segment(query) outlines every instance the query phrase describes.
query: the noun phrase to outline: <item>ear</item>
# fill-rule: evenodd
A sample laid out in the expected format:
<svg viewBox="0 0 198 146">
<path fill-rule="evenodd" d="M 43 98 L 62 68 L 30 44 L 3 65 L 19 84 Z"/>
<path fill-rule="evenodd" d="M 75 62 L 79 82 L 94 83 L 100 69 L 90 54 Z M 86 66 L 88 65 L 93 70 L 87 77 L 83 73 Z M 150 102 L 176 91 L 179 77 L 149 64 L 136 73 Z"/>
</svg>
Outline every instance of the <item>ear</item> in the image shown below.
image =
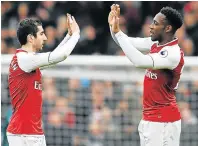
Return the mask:
<svg viewBox="0 0 198 146">
<path fill-rule="evenodd" d="M 172 27 L 171 25 L 167 25 L 165 29 L 165 31 L 166 33 L 171 32 L 173 28 Z"/>
<path fill-rule="evenodd" d="M 32 43 L 34 38 L 34 36 L 30 34 L 27 36 L 27 42 L 28 42 Z"/>
</svg>

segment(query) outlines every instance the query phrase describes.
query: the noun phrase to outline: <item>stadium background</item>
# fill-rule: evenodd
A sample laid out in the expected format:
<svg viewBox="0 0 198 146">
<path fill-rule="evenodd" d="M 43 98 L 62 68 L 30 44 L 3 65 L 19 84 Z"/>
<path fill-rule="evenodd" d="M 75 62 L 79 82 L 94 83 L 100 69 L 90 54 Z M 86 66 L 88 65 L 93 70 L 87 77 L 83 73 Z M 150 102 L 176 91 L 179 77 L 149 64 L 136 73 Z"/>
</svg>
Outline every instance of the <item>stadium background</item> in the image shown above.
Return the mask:
<svg viewBox="0 0 198 146">
<path fill-rule="evenodd" d="M 48 146 L 118 146 L 139 146 L 139 138 L 137 129 L 141 114 L 142 82 L 124 82 L 104 80 L 95 80 L 86 78 L 64 78 L 44 76 L 43 89 L 43 117 L 45 133 Z M 41 19 L 48 39 L 42 52 L 52 51 L 63 38 L 66 34 L 65 13 L 70 13 L 76 18 L 81 30 L 81 38 L 72 53 L 74 55 L 105 55 L 122 56 L 124 55 L 120 48 L 116 45 L 110 35 L 109 28 L 107 20 L 110 7 L 114 2 L 95 1 L 89 2 L 80 1 L 76 2 L 51 1 L 35 2 L 5 2 L 1 2 L 1 51 L 2 55 L 13 54 L 16 48 L 20 47 L 16 37 L 16 30 L 18 22 L 22 19 L 28 17 L 37 17 Z M 171 6 L 179 10 L 184 17 L 184 26 L 176 33 L 179 40 L 179 44 L 184 51 L 186 56 L 198 56 L 198 2 L 171 1 L 165 2 L 135 2 L 130 1 L 126 2 L 117 2 L 121 7 L 121 29 L 130 36 L 139 37 L 145 37 L 150 35 L 148 29 L 153 17 L 158 13 L 163 6 Z M 177 98 L 182 115 L 182 125 L 181 146 L 198 146 L 198 80 L 185 80 L 180 83 L 177 94 Z M 5 132 L 11 113 L 10 102 L 7 81 L 7 74 L 1 73 L 1 129 L 2 146 L 7 146 Z M 197 67 L 186 68 L 187 73 L 193 70 L 197 71 Z"/>
</svg>

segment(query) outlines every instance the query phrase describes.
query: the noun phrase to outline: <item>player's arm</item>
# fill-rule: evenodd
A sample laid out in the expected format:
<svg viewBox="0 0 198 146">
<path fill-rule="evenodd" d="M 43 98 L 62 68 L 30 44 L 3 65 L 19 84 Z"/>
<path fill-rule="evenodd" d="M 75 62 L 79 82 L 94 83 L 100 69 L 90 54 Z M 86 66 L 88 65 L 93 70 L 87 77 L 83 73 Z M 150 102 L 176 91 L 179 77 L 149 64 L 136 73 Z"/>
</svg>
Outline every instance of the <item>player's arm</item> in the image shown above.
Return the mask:
<svg viewBox="0 0 198 146">
<path fill-rule="evenodd" d="M 135 66 L 139 68 L 143 68 L 162 69 L 171 69 L 175 68 L 178 64 L 180 60 L 181 54 L 180 56 L 180 51 L 179 47 L 177 48 L 172 48 L 169 46 L 165 47 L 158 53 L 154 53 L 145 55 L 143 54 L 132 45 L 131 44 L 125 37 L 121 32 L 119 32 L 115 35 L 123 51 L 129 59 L 134 65 Z"/>
<path fill-rule="evenodd" d="M 71 53 L 78 41 L 80 37 L 80 31 L 78 25 L 73 17 L 72 27 L 73 33 L 68 39 L 68 34 L 63 40 L 54 51 L 45 53 L 30 53 L 22 52 L 17 54 L 18 61 L 20 68 L 26 72 L 30 72 L 38 68 L 47 67 L 62 61 L 66 59 Z"/>
<path fill-rule="evenodd" d="M 77 43 L 80 36 L 79 34 L 73 34 L 69 40 L 65 43 L 61 45 L 58 46 L 54 51 L 45 53 L 29 53 L 23 52 L 17 53 L 18 62 L 21 69 L 25 71 L 26 72 L 30 72 L 38 68 L 47 67 L 48 67 L 52 65 L 56 64 L 66 59 L 71 53 Z"/>
<path fill-rule="evenodd" d="M 125 36 L 125 39 L 128 39 L 130 43 L 131 44 L 137 49 L 142 52 L 149 52 L 149 51 L 151 47 L 155 42 L 152 41 L 150 37 L 145 38 L 135 37 L 129 37 L 121 31 L 120 34 L 121 32 L 124 38 Z M 112 32 L 111 25 L 110 28 L 111 35 L 113 39 L 116 43 L 116 44 L 120 46 L 120 45 L 116 37 L 115 38 L 115 34 Z"/>
<path fill-rule="evenodd" d="M 65 38 L 64 36 L 64 38 L 61 42 L 57 47 L 59 47 L 66 43 L 71 37 L 69 34 L 69 32 L 66 36 Z M 46 69 L 52 67 L 53 67 L 58 63 L 53 63 L 55 64 L 51 64 L 39 67 L 41 70 Z"/>
</svg>

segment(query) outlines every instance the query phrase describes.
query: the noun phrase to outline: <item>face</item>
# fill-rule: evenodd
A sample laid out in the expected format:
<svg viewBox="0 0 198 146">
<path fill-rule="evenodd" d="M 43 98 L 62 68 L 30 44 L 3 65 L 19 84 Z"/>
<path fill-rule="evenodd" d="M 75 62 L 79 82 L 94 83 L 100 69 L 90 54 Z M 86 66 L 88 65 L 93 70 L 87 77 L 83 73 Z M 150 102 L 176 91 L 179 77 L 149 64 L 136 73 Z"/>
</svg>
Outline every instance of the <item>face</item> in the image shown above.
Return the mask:
<svg viewBox="0 0 198 146">
<path fill-rule="evenodd" d="M 161 41 L 166 32 L 165 31 L 165 25 L 166 27 L 165 23 L 166 24 L 165 20 L 165 16 L 163 14 L 159 13 L 154 17 L 152 24 L 150 26 L 150 36 L 152 41 Z"/>
<path fill-rule="evenodd" d="M 37 49 L 35 51 L 43 50 L 42 49 L 44 44 L 47 39 L 46 34 L 45 36 L 44 30 L 42 26 L 38 26 L 38 28 L 37 37 L 34 37 L 33 44 L 33 48 Z"/>
</svg>

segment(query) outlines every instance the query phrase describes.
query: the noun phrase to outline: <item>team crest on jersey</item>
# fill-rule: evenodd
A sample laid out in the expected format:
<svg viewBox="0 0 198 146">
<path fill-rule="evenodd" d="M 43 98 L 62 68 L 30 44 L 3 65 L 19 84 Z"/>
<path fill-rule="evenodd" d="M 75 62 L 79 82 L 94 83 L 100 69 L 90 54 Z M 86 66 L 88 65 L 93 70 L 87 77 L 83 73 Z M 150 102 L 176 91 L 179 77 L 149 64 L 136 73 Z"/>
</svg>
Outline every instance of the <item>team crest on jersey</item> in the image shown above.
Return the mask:
<svg viewBox="0 0 198 146">
<path fill-rule="evenodd" d="M 167 50 L 163 50 L 159 52 L 160 56 L 164 58 L 168 56 L 168 51 Z"/>
</svg>

